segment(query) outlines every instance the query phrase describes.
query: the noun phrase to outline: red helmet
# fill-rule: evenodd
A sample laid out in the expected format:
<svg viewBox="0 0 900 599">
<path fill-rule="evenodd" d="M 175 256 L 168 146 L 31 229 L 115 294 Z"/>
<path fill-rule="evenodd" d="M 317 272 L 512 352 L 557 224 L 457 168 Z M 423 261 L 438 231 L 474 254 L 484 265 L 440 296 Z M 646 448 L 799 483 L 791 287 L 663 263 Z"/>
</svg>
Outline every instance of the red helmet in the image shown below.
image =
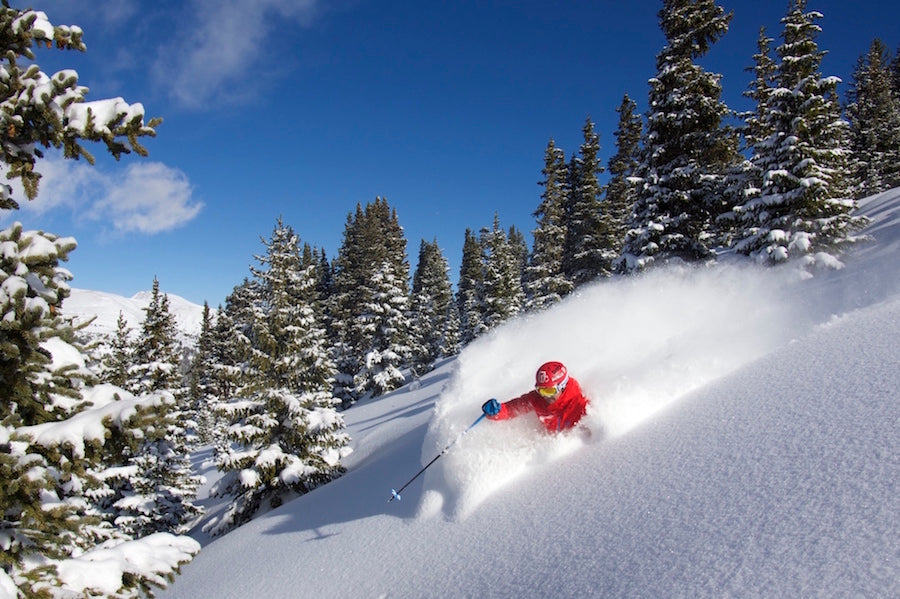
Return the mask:
<svg viewBox="0 0 900 599">
<path fill-rule="evenodd" d="M 537 370 L 535 386 L 539 393 L 546 397 L 554 397 L 560 393 L 565 387 L 569 379 L 566 367 L 560 362 L 553 361 L 545 363 Z"/>
</svg>

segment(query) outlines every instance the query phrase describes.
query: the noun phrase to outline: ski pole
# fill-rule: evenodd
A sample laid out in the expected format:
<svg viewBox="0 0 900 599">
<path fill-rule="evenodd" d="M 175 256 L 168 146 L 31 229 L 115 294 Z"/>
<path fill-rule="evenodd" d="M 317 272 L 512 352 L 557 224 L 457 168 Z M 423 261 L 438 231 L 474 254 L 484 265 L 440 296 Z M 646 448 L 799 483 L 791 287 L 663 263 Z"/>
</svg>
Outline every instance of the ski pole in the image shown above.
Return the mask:
<svg viewBox="0 0 900 599">
<path fill-rule="evenodd" d="M 392 495 L 388 502 L 389 503 L 395 499 L 401 500 L 401 496 L 400 493 L 443 455 L 449 451 L 460 439 L 480 422 L 487 414 L 482 414 L 467 428 L 463 431 L 449 444 L 429 462 L 418 472 L 398 490 L 391 489 Z"/>
</svg>

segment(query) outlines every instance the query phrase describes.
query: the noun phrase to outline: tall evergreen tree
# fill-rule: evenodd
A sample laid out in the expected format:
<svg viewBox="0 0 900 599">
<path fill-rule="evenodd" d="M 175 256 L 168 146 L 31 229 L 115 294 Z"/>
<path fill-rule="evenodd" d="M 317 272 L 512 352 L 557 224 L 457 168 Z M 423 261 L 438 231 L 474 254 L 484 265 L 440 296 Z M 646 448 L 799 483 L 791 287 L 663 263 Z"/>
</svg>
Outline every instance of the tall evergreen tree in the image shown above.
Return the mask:
<svg viewBox="0 0 900 599">
<path fill-rule="evenodd" d="M 643 126 L 640 115 L 636 113 L 637 105 L 626 93 L 616 111 L 619 115 L 619 122 L 615 133 L 617 153 L 610 158 L 608 169 L 611 176 L 606 188 L 606 196 L 602 204 L 604 222 L 602 227 L 606 235 L 601 244 L 604 249 L 604 263 L 609 264 L 615 271 L 620 269 L 619 259 L 621 255 L 633 206 L 636 200 L 638 184 L 636 173 L 639 161 L 640 143 Z"/>
<path fill-rule="evenodd" d="M 52 584 L 55 574 L 52 568 L 39 566 L 43 558 L 64 558 L 85 545 L 82 535 L 88 536 L 84 506 L 62 499 L 68 494 L 63 486 L 84 480 L 85 468 L 95 465 L 86 460 L 76 463 L 61 451 L 51 451 L 19 438 L 22 427 L 64 421 L 82 409 L 81 388 L 90 375 L 71 365 L 59 366 L 53 364 L 53 348 L 63 349 L 71 339 L 72 325 L 59 316 L 62 303 L 69 293 L 68 281 L 72 276 L 60 264 L 76 246 L 74 240 L 38 231 L 26 231 L 19 222 L 0 232 L 0 278 L 4 291 L 0 296 L 0 312 L 5 315 L 0 330 L 0 380 L 4 384 L 0 397 L 0 481 L 0 529 L 4 538 L 0 565 L 16 582 L 20 589 L 30 589 L 32 584 L 42 581 Z"/>
<path fill-rule="evenodd" d="M 529 251 L 528 244 L 523 233 L 515 225 L 511 225 L 508 230 L 507 237 L 511 253 L 517 269 L 519 273 L 520 283 L 524 278 L 528 262 Z"/>
<path fill-rule="evenodd" d="M 179 373 L 180 355 L 177 337 L 177 325 L 169 307 L 168 296 L 160 292 L 158 279 L 154 278 L 151 295 L 141 329 L 135 342 L 130 385 L 132 391 L 137 394 L 163 390 L 167 390 L 177 394 L 182 386 Z"/>
<path fill-rule="evenodd" d="M 109 351 L 103 360 L 101 377 L 104 381 L 120 387 L 126 387 L 130 378 L 129 371 L 131 360 L 131 352 L 132 344 L 130 336 L 131 331 L 123 314 L 120 310 L 117 320 L 117 328 L 109 342 Z"/>
<path fill-rule="evenodd" d="M 896 50 L 890 66 L 891 76 L 891 81 L 892 89 L 900 102 L 900 46 Z"/>
<path fill-rule="evenodd" d="M 770 138 L 774 131 L 775 122 L 771 119 L 767 109 L 770 105 L 771 96 L 776 88 L 777 64 L 772 57 L 771 44 L 775 41 L 768 36 L 765 28 L 761 28 L 757 41 L 757 53 L 753 55 L 754 65 L 746 70 L 753 72 L 754 77 L 748 88 L 743 95 L 753 101 L 755 109 L 746 114 L 744 128 L 742 132 L 749 148 L 755 147 L 763 143 Z M 761 175 L 755 183 L 758 190 L 761 186 L 762 180 Z"/>
<path fill-rule="evenodd" d="M 414 342 L 413 363 L 417 373 L 422 374 L 432 368 L 435 361 L 443 357 L 454 355 L 458 349 L 458 315 L 453 299 L 453 294 L 449 276 L 449 267 L 435 239 L 432 243 L 421 241 L 417 267 L 414 272 L 410 308 Z"/>
<path fill-rule="evenodd" d="M 705 260 L 714 257 L 714 221 L 725 208 L 723 201 L 727 174 L 737 159 L 737 137 L 722 121 L 731 114 L 721 98 L 720 76 L 708 72 L 696 63 L 727 31 L 732 14 L 727 13 L 712 0 L 666 0 L 659 13 L 660 25 L 668 43 L 657 57 L 657 75 L 650 80 L 649 110 L 644 138 L 644 155 L 639 174 L 643 181 L 624 248 L 626 270 L 632 271 L 673 258 L 689 261 Z"/>
<path fill-rule="evenodd" d="M 866 55 L 861 56 L 853 73 L 853 80 L 847 94 L 846 113 L 850 128 L 851 148 L 854 156 L 852 178 L 855 184 L 855 196 L 859 198 L 875 194 L 900 185 L 900 97 L 892 87 L 890 64 L 890 54 L 884 43 L 875 38 Z"/>
<path fill-rule="evenodd" d="M 754 146 L 752 159 L 762 174 L 762 185 L 758 197 L 753 197 L 735 208 L 740 229 L 734 245 L 738 251 L 765 263 L 778 263 L 793 257 L 802 257 L 806 263 L 833 263 L 835 249 L 853 239 L 852 232 L 864 222 L 850 214 L 855 204 L 850 199 L 846 176 L 847 123 L 840 118 L 840 108 L 836 95 L 837 77 L 823 77 L 819 69 L 823 55 L 815 40 L 821 28 L 815 22 L 823 16 L 815 11 L 806 12 L 806 0 L 791 0 L 788 13 L 783 19 L 783 42 L 777 49 L 779 58 L 775 72 L 775 89 L 758 97 L 766 103 L 756 111 L 766 119 L 758 126 L 761 133 L 772 131 L 769 136 Z"/>
<path fill-rule="evenodd" d="M 132 538 L 139 538 L 158 532 L 186 533 L 194 519 L 204 511 L 193 502 L 203 478 L 193 473 L 186 448 L 188 432 L 185 428 L 184 413 L 178 409 L 175 399 L 170 396 L 152 407 L 141 412 L 138 420 L 117 433 L 129 440 L 127 459 L 117 473 L 128 472 L 128 476 L 122 477 L 114 488 L 111 516 L 117 528 Z M 168 395 L 161 392 L 150 395 Z M 139 425 L 139 435 L 135 430 Z"/>
<path fill-rule="evenodd" d="M 168 296 L 160 292 L 158 279 L 154 278 L 151 295 L 142 325 L 134 344 L 129 385 L 135 395 L 161 393 L 170 394 L 173 401 L 159 402 L 150 413 L 151 419 L 146 420 L 146 433 L 125 463 L 134 470 L 134 475 L 122 480 L 116 491 L 119 498 L 114 506 L 118 510 L 116 517 L 122 527 L 133 538 L 160 531 L 185 532 L 180 528 L 200 511 L 191 503 L 200 481 L 190 472 L 189 446 L 196 424 L 193 419 L 194 412 L 180 370 L 181 352 L 177 338 L 177 323 L 169 308 Z"/>
<path fill-rule="evenodd" d="M 201 441 L 206 444 L 210 443 L 213 439 L 213 430 L 215 423 L 213 408 L 216 401 L 215 392 L 215 363 L 214 359 L 215 325 L 208 303 L 204 302 L 201 318 L 201 329 L 197 343 L 196 351 L 191 362 L 189 395 L 195 419 L 198 425 L 198 433 Z"/>
<path fill-rule="evenodd" d="M 515 316 L 521 312 L 524 306 L 524 293 L 522 289 L 520 264 L 505 231 L 500 227 L 499 216 L 495 215 L 494 223 L 492 229 L 482 228 L 480 239 L 482 253 L 483 283 L 483 308 L 482 321 L 488 330 Z"/>
<path fill-rule="evenodd" d="M 236 392 L 243 382 L 243 357 L 249 354 L 249 343 L 235 323 L 227 303 L 225 308 L 219 306 L 211 336 L 210 359 L 210 372 L 208 395 L 208 409 L 211 421 L 211 442 L 218 453 L 226 447 L 226 429 L 229 424 L 221 415 L 220 406 L 234 398 Z"/>
<path fill-rule="evenodd" d="M 594 124 L 588 116 L 583 127 L 583 140 L 578 156 L 572 158 L 569 169 L 570 188 L 565 213 L 566 238 L 562 261 L 563 271 L 575 288 L 600 276 L 610 275 L 610 265 L 605 258 L 605 249 L 602 245 L 606 234 L 601 216 L 601 195 L 603 190 L 598 177 L 604 170 L 599 160 L 599 137 L 594 130 Z"/>
<path fill-rule="evenodd" d="M 222 518 L 209 524 L 207 530 L 215 535 L 247 521 L 266 503 L 275 508 L 292 495 L 305 493 L 339 476 L 344 471 L 339 461 L 349 453 L 349 439 L 343 431 L 343 420 L 335 408 L 340 402 L 332 394 L 335 370 L 330 358 L 324 329 L 320 323 L 317 308 L 318 260 L 307 247 L 301 256 L 297 235 L 279 219 L 266 246 L 266 255 L 257 257 L 261 267 L 252 269 L 262 294 L 254 306 L 253 326 L 254 338 L 250 363 L 250 380 L 238 392 L 238 396 L 219 408 L 233 420 L 228 432 L 231 443 L 220 456 L 220 468 L 226 472 L 213 492 L 232 496 L 232 504 Z"/>
<path fill-rule="evenodd" d="M 0 563 L 6 580 L 11 578 L 22 596 L 37 596 L 62 587 L 52 562 L 81 555 L 109 538 L 89 514 L 87 496 L 98 480 L 89 472 L 101 470 L 103 457 L 94 444 L 80 456 L 70 444 L 40 445 L 26 427 L 37 424 L 65 427 L 67 420 L 88 407 L 81 392 L 97 382 L 83 364 L 84 349 L 76 343 L 71 322 L 59 317 L 71 274 L 59 265 L 77 245 L 73 239 L 39 231 L 27 231 L 16 221 L 0 232 L 0 269 L 2 324 L 0 328 L 0 379 L 5 393 L 0 394 L 0 523 L 3 539 Z M 37 11 L 15 9 L 5 0 L 0 7 L 0 72 L 0 158 L 8 179 L 19 179 L 29 200 L 37 196 L 43 152 L 50 147 L 62 150 L 65 158 L 94 159 L 83 145 L 86 141 L 101 142 L 114 158 L 132 152 L 147 155 L 138 138 L 154 135 L 158 120 L 145 121 L 142 106 L 118 100 L 109 120 L 96 102 L 84 101 L 88 91 L 73 70 L 60 70 L 52 79 L 37 65 L 33 48 L 40 47 L 85 51 L 80 27 L 53 25 Z M 151 575 L 139 568 L 122 581 L 122 596 L 172 573 L 154 567 Z M 8 184 L 0 184 L 0 211 L 19 209 Z M 62 356 L 81 356 L 63 365 Z"/>
<path fill-rule="evenodd" d="M 574 286 L 563 271 L 563 258 L 566 240 L 566 218 L 565 211 L 568 204 L 569 186 L 568 168 L 565 161 L 565 152 L 550 138 L 544 156 L 543 180 L 538 183 L 543 187 L 541 202 L 533 215 L 537 220 L 536 227 L 533 231 L 534 245 L 524 277 L 524 287 L 526 295 L 526 309 L 530 311 L 544 308 L 558 301 L 572 291 Z"/>
<path fill-rule="evenodd" d="M 457 303 L 460 322 L 460 341 L 463 346 L 469 343 L 487 330 L 483 318 L 484 288 L 484 271 L 482 263 L 480 242 L 475 234 L 468 227 L 465 232 L 457 294 Z"/>
<path fill-rule="evenodd" d="M 403 383 L 401 368 L 408 362 L 410 355 L 410 328 L 407 316 L 409 296 L 409 266 L 406 256 L 406 241 L 396 213 L 381 197 L 363 208 L 358 204 L 355 213 L 348 215 L 343 242 L 335 262 L 333 318 L 337 342 L 338 392 L 346 407 L 365 395 L 376 396 L 396 388 Z"/>
</svg>

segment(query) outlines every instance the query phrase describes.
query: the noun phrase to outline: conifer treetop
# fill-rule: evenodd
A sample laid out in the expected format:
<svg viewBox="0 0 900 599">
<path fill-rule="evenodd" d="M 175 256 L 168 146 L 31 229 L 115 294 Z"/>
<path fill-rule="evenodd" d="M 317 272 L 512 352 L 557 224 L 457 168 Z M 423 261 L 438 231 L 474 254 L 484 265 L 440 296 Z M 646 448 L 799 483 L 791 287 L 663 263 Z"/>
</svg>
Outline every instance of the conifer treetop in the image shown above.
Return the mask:
<svg viewBox="0 0 900 599">
<path fill-rule="evenodd" d="M 7 165 L 7 179 L 21 179 L 27 199 L 36 198 L 41 175 L 35 168 L 37 159 L 42 158 L 44 149 L 51 148 L 62 149 L 64 157 L 74 159 L 84 158 L 91 164 L 95 158 L 82 146 L 82 141 L 101 142 L 115 159 L 132 152 L 144 156 L 148 153 L 139 141 L 139 137 L 154 136 L 161 119 L 155 118 L 145 122 L 145 112 L 142 103 L 130 104 L 120 97 L 86 102 L 88 88 L 79 84 L 77 71 L 67 69 L 48 76 L 36 63 L 33 48 L 41 46 L 66 50 L 86 51 L 81 30 L 78 26 L 54 26 L 42 11 L 11 9 L 8 0 L 2 0 L 0 7 L 0 123 L 1 161 Z M 18 209 L 18 204 L 10 197 L 11 188 L 7 185 L 0 185 L 0 209 Z"/>
</svg>

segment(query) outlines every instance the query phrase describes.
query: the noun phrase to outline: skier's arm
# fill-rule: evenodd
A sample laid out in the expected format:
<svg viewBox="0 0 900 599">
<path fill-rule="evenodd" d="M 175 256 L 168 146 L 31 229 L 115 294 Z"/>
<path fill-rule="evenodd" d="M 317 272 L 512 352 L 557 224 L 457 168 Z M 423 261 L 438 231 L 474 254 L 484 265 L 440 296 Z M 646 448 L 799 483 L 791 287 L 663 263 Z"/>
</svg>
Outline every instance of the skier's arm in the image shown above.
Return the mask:
<svg viewBox="0 0 900 599">
<path fill-rule="evenodd" d="M 522 413 L 533 410 L 533 406 L 528 395 L 530 394 L 526 394 L 521 396 L 500 404 L 499 409 L 496 413 L 490 413 L 485 409 L 488 418 L 494 420 L 505 420 L 517 416 Z"/>
</svg>

